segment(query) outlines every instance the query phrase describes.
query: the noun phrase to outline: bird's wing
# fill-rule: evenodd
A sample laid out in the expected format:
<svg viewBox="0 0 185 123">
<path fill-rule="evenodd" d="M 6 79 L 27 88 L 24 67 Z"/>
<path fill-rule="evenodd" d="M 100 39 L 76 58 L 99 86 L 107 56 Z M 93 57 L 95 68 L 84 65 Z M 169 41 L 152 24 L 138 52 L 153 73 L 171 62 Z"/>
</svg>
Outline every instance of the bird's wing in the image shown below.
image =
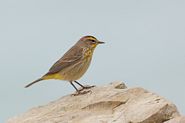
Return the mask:
<svg viewBox="0 0 185 123">
<path fill-rule="evenodd" d="M 49 72 L 45 75 L 53 74 L 58 72 L 67 67 L 76 63 L 80 61 L 80 60 L 83 56 L 83 48 L 77 47 L 78 46 L 73 46 L 70 50 L 65 53 L 63 57 L 58 60 L 49 70 Z"/>
</svg>

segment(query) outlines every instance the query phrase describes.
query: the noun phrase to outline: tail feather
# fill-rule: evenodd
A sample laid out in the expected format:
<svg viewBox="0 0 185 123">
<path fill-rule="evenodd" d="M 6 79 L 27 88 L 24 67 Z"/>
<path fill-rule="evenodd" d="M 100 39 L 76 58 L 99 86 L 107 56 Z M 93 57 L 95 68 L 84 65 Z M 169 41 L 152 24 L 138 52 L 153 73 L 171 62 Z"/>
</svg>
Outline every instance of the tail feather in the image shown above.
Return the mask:
<svg viewBox="0 0 185 123">
<path fill-rule="evenodd" d="M 40 78 L 32 82 L 25 86 L 25 88 L 27 88 L 32 85 L 38 82 L 43 80 L 43 78 Z"/>
</svg>

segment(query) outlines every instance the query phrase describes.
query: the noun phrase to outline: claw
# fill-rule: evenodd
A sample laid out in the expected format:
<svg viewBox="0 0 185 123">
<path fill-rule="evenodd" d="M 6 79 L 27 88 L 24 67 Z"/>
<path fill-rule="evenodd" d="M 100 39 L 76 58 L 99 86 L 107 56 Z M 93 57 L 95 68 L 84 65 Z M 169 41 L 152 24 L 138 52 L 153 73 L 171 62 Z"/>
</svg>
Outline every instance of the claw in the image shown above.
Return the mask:
<svg viewBox="0 0 185 123">
<path fill-rule="evenodd" d="M 87 90 L 89 91 L 80 91 L 80 90 L 76 93 L 72 94 L 72 96 L 76 96 L 86 94 L 93 91 Z"/>
</svg>

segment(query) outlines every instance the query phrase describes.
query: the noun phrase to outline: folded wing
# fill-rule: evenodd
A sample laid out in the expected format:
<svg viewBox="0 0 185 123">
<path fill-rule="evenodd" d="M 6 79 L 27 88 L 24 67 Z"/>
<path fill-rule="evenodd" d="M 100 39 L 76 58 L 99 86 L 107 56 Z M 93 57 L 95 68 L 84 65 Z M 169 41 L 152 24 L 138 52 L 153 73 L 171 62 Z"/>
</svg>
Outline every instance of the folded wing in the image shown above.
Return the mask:
<svg viewBox="0 0 185 123">
<path fill-rule="evenodd" d="M 49 71 L 46 75 L 54 74 L 61 71 L 61 70 L 77 63 L 80 62 L 80 61 L 83 56 L 83 49 L 78 47 L 77 49 L 77 46 L 73 46 L 70 50 L 65 53 L 63 57 L 58 60 L 49 70 Z"/>
</svg>

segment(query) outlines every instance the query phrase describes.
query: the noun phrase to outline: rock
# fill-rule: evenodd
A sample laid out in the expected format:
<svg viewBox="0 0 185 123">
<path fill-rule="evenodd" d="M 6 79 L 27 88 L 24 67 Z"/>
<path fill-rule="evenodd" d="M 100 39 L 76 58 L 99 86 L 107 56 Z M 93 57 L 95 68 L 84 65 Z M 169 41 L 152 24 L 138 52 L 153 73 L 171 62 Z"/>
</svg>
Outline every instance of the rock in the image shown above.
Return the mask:
<svg viewBox="0 0 185 123">
<path fill-rule="evenodd" d="M 43 106 L 36 107 L 21 115 L 13 118 L 9 119 L 7 123 L 164 123 L 162 122 L 169 123 L 173 123 L 169 120 L 180 116 L 180 115 L 175 105 L 170 102 L 164 98 L 154 93 L 148 91 L 142 88 L 137 87 L 135 88 L 127 88 L 124 83 L 120 82 L 115 82 L 108 85 L 100 87 L 96 87 L 89 89 L 91 92 L 81 95 L 75 96 L 69 95 L 62 97 L 62 98 Z"/>
<path fill-rule="evenodd" d="M 185 123 L 185 117 L 183 116 L 179 116 L 181 117 L 177 117 L 163 123 Z"/>
</svg>

